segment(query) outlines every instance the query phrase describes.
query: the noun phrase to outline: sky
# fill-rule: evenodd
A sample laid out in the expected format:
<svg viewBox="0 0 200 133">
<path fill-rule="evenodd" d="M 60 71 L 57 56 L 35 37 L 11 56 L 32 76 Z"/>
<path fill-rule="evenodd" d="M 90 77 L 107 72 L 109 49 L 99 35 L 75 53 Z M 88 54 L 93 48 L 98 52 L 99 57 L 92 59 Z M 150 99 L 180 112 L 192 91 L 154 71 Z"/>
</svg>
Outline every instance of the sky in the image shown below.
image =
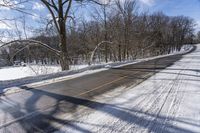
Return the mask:
<svg viewBox="0 0 200 133">
<path fill-rule="evenodd" d="M 169 16 L 174 16 L 181 15 L 188 16 L 194 19 L 198 25 L 196 30 L 200 30 L 200 0 L 140 0 L 141 5 L 140 5 L 142 9 L 151 12 L 161 11 L 165 14 Z"/>
<path fill-rule="evenodd" d="M 188 16 L 194 19 L 198 25 L 196 28 L 196 31 L 200 30 L 200 0 L 138 0 L 138 5 L 140 10 L 143 11 L 148 11 L 151 13 L 160 11 L 169 16 L 174 16 L 181 15 Z M 37 24 L 41 17 L 42 18 L 49 18 L 50 20 L 50 15 L 48 12 L 39 0 L 32 0 L 32 2 L 28 4 L 20 5 L 22 8 L 26 8 L 29 13 L 30 11 L 32 15 L 25 15 L 26 23 L 27 26 L 32 27 L 38 28 L 42 25 Z M 5 19 L 11 19 L 19 17 L 23 17 L 23 15 L 17 11 L 13 11 L 7 8 L 1 7 L 0 8 L 0 20 Z M 1 21 L 0 22 L 0 32 L 2 31 L 11 30 L 15 29 L 17 24 L 18 29 L 23 29 L 21 24 L 19 23 L 21 22 L 6 21 L 6 24 Z M 32 36 L 32 32 L 27 32 L 28 36 Z M 88 14 L 83 11 L 80 15 Z M 15 2 L 20 1 L 18 0 L 11 0 Z M 87 7 L 86 7 L 89 11 L 91 9 Z M 2 1 L 3 0 L 0 0 L 0 5 Z"/>
</svg>

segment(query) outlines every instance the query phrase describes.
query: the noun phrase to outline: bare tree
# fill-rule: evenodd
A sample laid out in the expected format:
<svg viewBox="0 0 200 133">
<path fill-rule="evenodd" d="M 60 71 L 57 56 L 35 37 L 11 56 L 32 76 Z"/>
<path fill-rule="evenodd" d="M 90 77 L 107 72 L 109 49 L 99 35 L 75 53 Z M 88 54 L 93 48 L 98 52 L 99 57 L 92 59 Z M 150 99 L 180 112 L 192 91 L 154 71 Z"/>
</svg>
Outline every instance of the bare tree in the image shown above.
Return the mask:
<svg viewBox="0 0 200 133">
<path fill-rule="evenodd" d="M 73 13 L 72 17 L 73 2 L 83 2 L 85 1 L 69 0 L 40 0 L 45 5 L 46 9 L 50 12 L 52 19 L 47 21 L 47 25 L 40 29 L 34 37 L 28 39 L 26 31 L 27 29 L 25 20 L 22 19 L 23 26 L 22 33 L 24 33 L 25 39 L 21 36 L 19 36 L 20 39 L 6 43 L 2 47 L 12 44 L 12 45 L 19 44 L 23 46 L 14 51 L 13 50 L 13 55 L 17 54 L 21 51 L 24 51 L 28 47 L 32 47 L 28 50 L 32 53 L 36 52 L 30 56 L 37 61 L 46 62 L 46 57 L 49 60 L 54 60 L 56 55 L 56 62 L 58 57 L 63 71 L 69 69 L 69 65 L 72 61 L 75 62 L 86 60 L 86 62 L 92 63 L 92 61 L 102 61 L 102 59 L 107 62 L 109 60 L 111 61 L 133 59 L 169 53 L 174 50 L 179 50 L 184 43 L 192 42 L 194 35 L 194 22 L 190 18 L 181 16 L 174 17 L 170 17 L 160 12 L 150 14 L 146 13 L 141 14 L 137 13 L 137 6 L 136 0 L 126 0 L 122 2 L 118 0 L 113 3 L 115 4 L 108 5 L 104 3 L 101 4 L 96 1 L 92 2 L 100 4 L 100 11 L 94 12 L 93 16 L 98 17 L 100 16 L 100 19 L 92 19 L 88 21 L 75 21 Z M 18 58 L 26 58 L 24 55 Z M 21 31 L 16 33 L 20 35 Z M 42 49 L 41 46 L 47 50 Z M 39 56 L 35 56 L 36 53 Z M 89 0 L 84 0 L 88 2 Z M 72 58 L 77 58 L 73 60 Z"/>
<path fill-rule="evenodd" d="M 67 36 L 66 27 L 68 20 L 69 19 L 73 19 L 72 15 L 71 17 L 70 15 L 70 11 L 72 7 L 72 3 L 75 2 L 81 2 L 83 1 L 73 0 L 60 0 L 56 1 L 52 0 L 41 0 L 41 1 L 46 7 L 50 13 L 52 17 L 52 19 L 49 23 L 53 23 L 56 28 L 59 38 L 59 45 L 60 49 L 59 54 L 57 53 L 59 52 L 55 53 L 59 55 L 60 59 L 60 63 L 62 68 L 62 70 L 68 70 L 69 68 L 69 60 L 70 60 L 68 48 L 67 43 Z M 13 9 L 14 5 L 11 5 L 10 2 L 8 2 L 5 0 L 5 5 L 1 5 L 4 6 L 6 6 Z M 27 41 L 32 44 L 34 44 L 37 42 L 33 42 L 33 40 L 31 40 Z M 50 49 L 50 47 L 45 47 L 55 52 L 57 50 L 52 50 L 53 48 Z M 19 0 L 21 1 L 17 4 L 20 4 L 27 1 L 23 1 Z M 98 4 L 101 4 L 97 1 L 91 1 Z M 27 42 L 26 40 L 21 40 L 21 42 Z M 41 42 L 38 42 L 38 44 L 42 44 Z M 16 41 L 19 42 L 19 40 Z M 17 10 L 19 9 L 14 9 Z M 9 44 L 11 43 L 6 43 Z M 19 11 L 21 11 L 20 9 Z M 45 45 L 41 45 L 43 46 Z"/>
<path fill-rule="evenodd" d="M 121 16 L 122 16 L 123 24 L 124 28 L 123 26 L 124 31 L 123 32 L 124 40 L 123 47 L 124 45 L 123 52 L 123 60 L 124 60 L 128 59 L 129 55 L 129 49 L 128 51 L 129 47 L 131 38 L 131 28 L 133 28 L 132 25 L 133 27 L 132 23 L 135 16 L 134 15 L 136 11 L 137 7 L 136 9 L 136 0 L 126 0 L 123 2 L 122 2 L 119 0 L 117 0 L 116 3 L 118 10 Z"/>
<path fill-rule="evenodd" d="M 197 37 L 197 42 L 200 43 L 200 31 L 198 31 L 197 35 L 196 39 Z"/>
<path fill-rule="evenodd" d="M 66 22 L 67 24 L 68 19 L 73 19 L 72 15 L 71 17 L 70 15 L 70 11 L 72 7 L 72 3 L 76 1 L 80 2 L 77 0 L 59 0 L 56 2 L 53 0 L 41 0 L 47 8 L 51 14 L 52 18 L 52 22 L 53 22 L 56 28 L 59 35 L 60 45 L 59 43 L 60 49 L 60 58 L 62 70 L 68 70 L 69 68 L 69 58 L 70 60 L 69 53 L 67 43 Z M 92 1 L 98 4 L 101 4 L 97 1 Z"/>
<path fill-rule="evenodd" d="M 55 4 L 55 1 L 53 0 L 41 0 L 47 8 L 51 14 L 52 18 L 52 22 L 53 22 L 57 30 L 59 37 L 60 45 L 59 43 L 61 54 L 60 54 L 61 64 L 62 70 L 68 70 L 69 68 L 69 56 L 67 46 L 66 29 L 66 23 L 68 18 L 70 18 L 70 16 L 69 15 L 73 0 L 58 0 Z"/>
</svg>

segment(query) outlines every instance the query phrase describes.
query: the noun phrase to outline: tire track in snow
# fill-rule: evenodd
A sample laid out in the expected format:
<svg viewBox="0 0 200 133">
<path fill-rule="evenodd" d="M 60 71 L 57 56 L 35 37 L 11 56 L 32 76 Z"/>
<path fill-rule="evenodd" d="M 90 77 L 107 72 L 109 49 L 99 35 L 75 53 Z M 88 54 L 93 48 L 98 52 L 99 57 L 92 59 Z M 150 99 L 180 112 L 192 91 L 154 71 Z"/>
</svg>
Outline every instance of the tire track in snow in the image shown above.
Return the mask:
<svg viewBox="0 0 200 133">
<path fill-rule="evenodd" d="M 181 81 L 179 77 L 180 77 L 180 74 L 183 70 L 181 71 L 179 71 L 179 73 L 176 77 L 175 81 L 173 81 L 172 79 L 171 81 L 172 83 L 172 85 L 169 90 L 163 103 L 161 107 L 156 105 L 160 105 L 159 102 L 163 100 L 162 99 L 163 95 L 162 94 L 163 92 L 160 93 L 159 97 L 157 97 L 155 101 L 156 101 L 158 102 L 154 102 L 150 109 L 145 112 L 149 112 L 150 114 L 150 112 L 158 114 L 154 117 L 152 118 L 154 119 L 146 122 L 147 126 L 144 127 L 149 128 L 150 128 L 153 122 L 154 123 L 155 123 L 157 119 L 158 118 L 160 113 L 164 106 L 169 96 L 172 92 L 174 87 L 177 85 L 179 85 L 176 81 L 180 81 L 179 80 Z M 168 85 L 165 84 L 163 88 L 162 86 L 162 90 L 165 90 L 167 86 L 167 88 L 170 86 L 168 86 L 170 83 L 168 83 Z M 147 116 L 144 116 L 144 118 L 147 118 Z M 138 131 L 136 130 L 138 129 L 134 130 L 132 131 Z M 175 90 L 175 92 L 179 92 L 177 91 Z M 142 118 L 141 121 L 139 122 L 142 122 Z M 174 99 L 176 96 L 175 94 L 175 96 Z M 180 88 L 179 86 L 178 88 Z M 175 100 L 171 100 L 173 101 Z M 170 102 L 172 103 L 174 102 Z"/>
<path fill-rule="evenodd" d="M 162 132 L 159 130 L 166 131 L 167 131 L 168 126 L 173 126 L 172 122 L 175 118 L 177 111 L 179 108 L 181 102 L 184 96 L 184 92 L 180 91 L 184 86 L 183 81 L 184 76 L 180 74 L 183 72 L 185 72 L 186 69 L 188 69 L 188 66 L 186 67 L 184 67 L 185 66 L 179 64 L 179 67 L 182 68 L 179 72 L 174 81 L 173 81 L 174 83 L 164 101 L 164 102 L 161 107 L 153 121 L 148 125 L 147 129 L 149 129 L 148 132 L 155 131 L 157 131 L 155 130 Z M 164 114 L 166 118 L 165 117 L 164 121 L 160 118 L 159 117 L 163 115 L 161 114 Z M 162 127 L 161 128 L 155 123 L 162 123 Z M 183 70 L 183 66 L 184 68 Z"/>
<path fill-rule="evenodd" d="M 167 95 L 164 99 L 164 101 L 162 105 L 158 111 L 154 119 L 146 128 L 150 130 L 148 132 L 159 130 L 160 132 L 160 128 L 162 130 L 166 130 L 164 129 L 166 125 L 170 125 L 169 120 L 172 119 L 168 117 L 170 116 L 174 116 L 174 114 L 178 108 L 180 104 L 179 104 L 182 98 L 180 97 L 178 97 L 178 93 L 181 87 L 181 84 L 182 82 L 180 74 L 183 71 L 180 71 L 178 75 L 174 81 L 173 80 L 174 84 L 173 85 L 167 94 Z M 160 114 L 165 114 L 165 118 L 166 117 L 164 121 L 159 119 L 159 117 L 163 115 Z M 161 128 L 157 126 L 156 127 L 156 123 L 162 123 L 163 126 Z M 180 94 L 179 94 L 180 96 L 182 95 Z"/>
<path fill-rule="evenodd" d="M 144 118 L 142 119 L 137 123 L 144 123 L 141 125 L 145 126 L 142 128 L 149 128 L 150 125 L 149 124 L 156 120 L 159 114 L 160 109 L 161 110 L 165 103 L 166 102 L 164 98 L 166 98 L 169 94 L 171 91 L 171 90 L 174 86 L 175 85 L 173 81 L 171 79 L 170 82 L 169 81 L 166 86 L 166 82 L 165 84 L 162 88 L 161 86 L 162 91 L 160 92 L 159 96 L 155 98 L 155 101 L 151 104 L 149 108 L 145 113 L 151 114 L 155 114 L 157 115 L 150 116 L 146 115 L 142 117 Z M 138 129 L 136 128 L 135 130 L 131 129 L 131 131 L 136 132 L 137 132 Z M 148 121 L 143 121 L 143 119 L 148 119 Z M 145 104 L 143 107 L 147 108 L 146 107 Z M 140 129 L 142 127 L 139 127 L 139 131 Z M 167 90 L 167 94 L 166 92 Z M 161 108 L 160 106 L 161 104 Z"/>
<path fill-rule="evenodd" d="M 149 90 L 146 91 L 151 94 L 152 94 L 151 97 L 147 97 L 146 94 L 143 99 L 139 99 L 139 103 L 137 103 L 135 104 L 137 105 L 133 104 L 136 105 L 131 108 L 140 108 L 141 106 L 143 107 L 152 107 L 152 105 L 156 105 L 156 102 L 158 102 L 157 99 L 159 99 L 162 95 L 163 91 L 164 91 L 166 90 L 164 89 L 168 87 L 166 86 L 164 86 L 165 88 L 164 88 L 160 87 L 163 85 L 160 81 L 158 86 L 157 84 L 157 87 L 150 92 L 148 92 Z M 133 116 L 137 116 L 137 119 L 133 121 L 135 121 L 135 123 L 141 123 L 138 121 L 140 121 L 142 116 L 147 113 L 148 113 L 149 109 L 147 108 L 147 110 L 145 110 L 142 108 L 133 114 L 135 115 Z M 122 127 L 121 124 L 122 122 L 123 124 L 123 120 L 117 119 L 119 120 L 113 121 L 112 120 L 112 125 L 114 125 L 119 128 L 120 127 Z M 162 91 L 159 95 L 156 95 L 158 97 L 155 97 L 154 93 L 155 95 L 157 91 L 158 93 L 161 89 Z M 128 125 L 124 125 L 123 127 L 125 127 L 127 130 L 127 126 L 131 124 L 129 122 Z M 121 130 L 125 130 L 126 129 L 122 128 Z M 107 124 L 110 124 L 110 122 L 107 122 Z M 107 129 L 105 132 L 109 132 Z M 140 112 L 145 112 L 141 114 Z M 173 81 L 168 81 L 171 82 Z M 145 103 L 143 102 L 146 101 Z M 129 119 L 128 117 L 127 119 Z M 154 84 L 153 85 L 154 87 Z"/>
</svg>

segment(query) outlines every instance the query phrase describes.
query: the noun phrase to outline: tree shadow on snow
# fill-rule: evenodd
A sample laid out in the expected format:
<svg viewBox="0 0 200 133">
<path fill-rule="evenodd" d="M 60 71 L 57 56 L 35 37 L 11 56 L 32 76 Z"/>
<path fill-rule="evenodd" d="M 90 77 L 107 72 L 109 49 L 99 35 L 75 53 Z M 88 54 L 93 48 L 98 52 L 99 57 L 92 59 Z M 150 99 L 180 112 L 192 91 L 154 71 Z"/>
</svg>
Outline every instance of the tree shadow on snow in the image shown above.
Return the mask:
<svg viewBox="0 0 200 133">
<path fill-rule="evenodd" d="M 133 109 L 129 109 L 110 104 L 106 104 L 93 101 L 81 98 L 80 98 L 58 94 L 53 93 L 24 86 L 21 88 L 32 92 L 32 94 L 26 102 L 25 105 L 24 111 L 22 112 L 19 105 L 16 104 L 15 108 L 17 109 L 16 113 L 10 112 L 10 108 L 4 108 L 4 111 L 10 113 L 16 120 L 20 116 L 24 116 L 30 114 L 26 118 L 19 120 L 21 127 L 27 132 L 50 132 L 54 131 L 59 130 L 60 127 L 56 127 L 51 123 L 57 123 L 61 125 L 61 126 L 65 126 L 74 130 L 86 133 L 90 133 L 91 131 L 79 125 L 80 124 L 106 129 L 116 132 L 123 132 L 119 129 L 115 129 L 110 125 L 104 126 L 106 125 L 101 125 L 78 121 L 78 119 L 74 115 L 75 121 L 71 120 L 63 119 L 56 117 L 56 113 L 57 114 L 63 111 L 59 105 L 63 102 L 65 107 L 64 109 L 65 113 L 75 113 L 77 108 L 81 106 L 81 107 L 85 107 L 93 110 L 105 113 L 111 116 L 129 124 L 133 124 L 146 129 L 150 132 L 158 133 L 162 132 L 167 133 L 172 133 L 176 132 L 185 133 L 192 133 L 192 131 L 176 126 L 171 124 L 171 122 L 179 122 L 190 125 L 195 126 L 200 126 L 196 124 L 178 120 L 175 118 L 166 117 L 159 114 L 153 114 L 132 108 Z M 39 110 L 36 112 L 33 111 L 37 110 L 36 103 L 41 102 L 40 99 L 45 96 L 48 96 L 56 101 L 55 105 L 45 110 Z M 8 125 L 6 130 L 6 126 L 0 128 L 5 128 L 5 131 L 10 130 L 9 129 L 12 124 Z M 149 117 L 154 119 L 148 119 Z"/>
</svg>

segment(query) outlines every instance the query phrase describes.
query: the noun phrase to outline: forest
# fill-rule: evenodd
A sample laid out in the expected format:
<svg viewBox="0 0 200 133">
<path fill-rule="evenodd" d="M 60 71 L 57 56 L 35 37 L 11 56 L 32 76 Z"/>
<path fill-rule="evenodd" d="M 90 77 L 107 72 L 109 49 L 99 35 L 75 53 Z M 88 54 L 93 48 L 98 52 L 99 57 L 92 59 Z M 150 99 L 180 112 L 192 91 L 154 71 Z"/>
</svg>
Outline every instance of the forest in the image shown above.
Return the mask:
<svg viewBox="0 0 200 133">
<path fill-rule="evenodd" d="M 52 18 L 42 22 L 46 25 L 40 29 L 35 28 L 32 32 L 34 32 L 33 36 L 25 38 L 19 36 L 18 38 L 4 43 L 1 47 L 1 58 L 7 61 L 11 65 L 16 61 L 39 64 L 60 64 L 63 70 L 67 70 L 70 64 L 92 64 L 104 62 L 112 62 L 132 60 L 148 57 L 172 53 L 174 51 L 179 51 L 184 44 L 190 44 L 194 43 L 196 38 L 195 33 L 195 21 L 191 18 L 184 16 L 168 16 L 161 12 L 156 12 L 152 13 L 146 12 L 141 12 L 137 0 L 126 0 L 122 2 L 119 0 L 115 0 L 111 2 L 101 3 L 94 1 L 91 15 L 87 17 L 77 17 L 75 13 L 72 12 L 74 7 L 71 5 L 70 0 L 65 1 L 61 0 L 57 2 L 45 0 L 40 0 L 51 14 Z M 4 6 L 12 7 L 13 6 L 4 2 Z M 24 23 L 24 33 L 27 28 Z M 80 4 L 83 2 L 75 1 Z"/>
</svg>

